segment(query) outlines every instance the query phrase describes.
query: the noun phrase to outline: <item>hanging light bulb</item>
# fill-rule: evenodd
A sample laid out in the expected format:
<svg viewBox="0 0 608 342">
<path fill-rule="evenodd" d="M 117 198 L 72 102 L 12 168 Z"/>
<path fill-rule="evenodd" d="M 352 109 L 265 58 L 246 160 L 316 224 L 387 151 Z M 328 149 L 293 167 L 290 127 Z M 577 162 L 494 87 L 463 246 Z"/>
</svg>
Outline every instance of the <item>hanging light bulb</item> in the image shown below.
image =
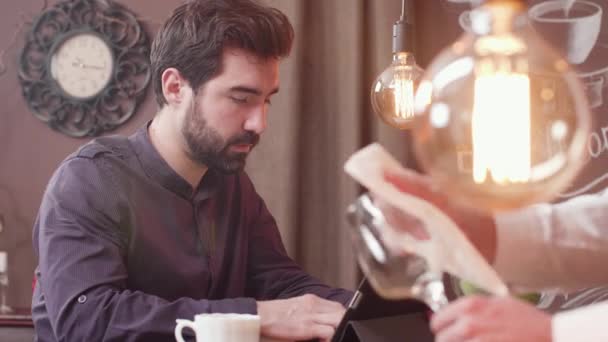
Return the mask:
<svg viewBox="0 0 608 342">
<path fill-rule="evenodd" d="M 371 101 L 374 112 L 387 124 L 400 129 L 405 129 L 409 127 L 414 117 L 414 95 L 423 71 L 416 63 L 415 58 L 412 52 L 412 41 L 409 35 L 411 29 L 408 17 L 405 10 L 406 5 L 405 0 L 402 0 L 402 13 L 400 18 L 393 26 L 393 60 L 390 66 L 383 71 L 374 82 L 371 91 Z"/>
<path fill-rule="evenodd" d="M 439 181 L 447 192 L 475 207 L 491 210 L 509 209 L 551 199 L 569 184 L 582 166 L 586 139 L 591 127 L 591 119 L 582 84 L 566 62 L 547 45 L 528 24 L 524 1 L 506 0 L 489 0 L 471 12 L 471 32 L 467 32 L 431 63 L 416 94 L 416 118 L 413 133 L 416 154 L 422 165 L 432 177 Z"/>
</svg>

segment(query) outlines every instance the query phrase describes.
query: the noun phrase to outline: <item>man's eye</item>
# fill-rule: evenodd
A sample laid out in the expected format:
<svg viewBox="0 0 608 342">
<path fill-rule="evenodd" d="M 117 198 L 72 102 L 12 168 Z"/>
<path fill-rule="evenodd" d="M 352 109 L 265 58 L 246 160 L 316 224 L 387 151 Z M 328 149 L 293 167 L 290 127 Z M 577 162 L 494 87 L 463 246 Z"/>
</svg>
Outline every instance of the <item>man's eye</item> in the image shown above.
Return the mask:
<svg viewBox="0 0 608 342">
<path fill-rule="evenodd" d="M 241 104 L 249 102 L 247 97 L 239 97 L 231 96 L 230 98 L 235 102 Z"/>
</svg>

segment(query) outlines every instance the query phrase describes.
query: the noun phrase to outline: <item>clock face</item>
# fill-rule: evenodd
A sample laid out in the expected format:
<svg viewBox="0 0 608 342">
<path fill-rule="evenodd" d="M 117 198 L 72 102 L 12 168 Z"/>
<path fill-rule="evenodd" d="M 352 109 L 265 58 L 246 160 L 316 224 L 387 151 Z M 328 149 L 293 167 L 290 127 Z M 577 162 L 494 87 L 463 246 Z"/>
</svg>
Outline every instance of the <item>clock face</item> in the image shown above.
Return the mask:
<svg viewBox="0 0 608 342">
<path fill-rule="evenodd" d="M 84 99 L 92 97 L 102 91 L 112 78 L 113 64 L 113 57 L 111 49 L 105 41 L 97 35 L 90 33 L 81 33 L 69 37 L 62 42 L 55 50 L 51 57 L 50 64 L 50 71 L 52 77 L 66 94 L 79 99 Z"/>
</svg>

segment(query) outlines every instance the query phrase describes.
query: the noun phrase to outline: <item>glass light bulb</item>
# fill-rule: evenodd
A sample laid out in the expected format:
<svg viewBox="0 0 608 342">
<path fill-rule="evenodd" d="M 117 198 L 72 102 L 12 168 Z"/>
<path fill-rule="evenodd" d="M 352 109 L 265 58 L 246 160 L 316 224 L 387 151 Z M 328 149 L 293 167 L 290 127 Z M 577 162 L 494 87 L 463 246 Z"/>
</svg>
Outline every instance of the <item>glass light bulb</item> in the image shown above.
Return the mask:
<svg viewBox="0 0 608 342">
<path fill-rule="evenodd" d="M 511 209 L 550 199 L 567 187 L 582 166 L 586 139 L 591 127 L 591 118 L 583 86 L 565 61 L 548 46 L 528 24 L 525 7 L 518 1 L 493 1 L 471 12 L 471 32 L 467 32 L 432 62 L 422 80 L 416 95 L 416 117 L 413 133 L 416 154 L 423 167 L 450 194 L 469 205 L 488 210 Z"/>
<path fill-rule="evenodd" d="M 417 65 L 413 54 L 405 52 L 399 52 L 394 54 L 392 64 L 380 74 L 373 84 L 371 92 L 372 107 L 376 114 L 387 124 L 400 129 L 405 129 L 410 126 L 415 114 L 414 109 L 414 98 L 416 89 L 423 74 L 423 70 Z"/>
</svg>

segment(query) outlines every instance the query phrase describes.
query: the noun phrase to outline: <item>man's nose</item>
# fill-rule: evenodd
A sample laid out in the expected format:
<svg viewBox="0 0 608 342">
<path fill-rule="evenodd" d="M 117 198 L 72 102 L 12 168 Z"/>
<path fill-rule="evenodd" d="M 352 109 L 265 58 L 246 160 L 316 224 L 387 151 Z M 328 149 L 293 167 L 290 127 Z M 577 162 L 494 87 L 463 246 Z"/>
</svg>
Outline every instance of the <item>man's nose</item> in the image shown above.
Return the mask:
<svg viewBox="0 0 608 342">
<path fill-rule="evenodd" d="M 265 105 L 257 107 L 249 116 L 245 123 L 244 128 L 247 131 L 251 131 L 260 134 L 265 130 L 267 123 L 266 121 L 267 109 Z"/>
</svg>

